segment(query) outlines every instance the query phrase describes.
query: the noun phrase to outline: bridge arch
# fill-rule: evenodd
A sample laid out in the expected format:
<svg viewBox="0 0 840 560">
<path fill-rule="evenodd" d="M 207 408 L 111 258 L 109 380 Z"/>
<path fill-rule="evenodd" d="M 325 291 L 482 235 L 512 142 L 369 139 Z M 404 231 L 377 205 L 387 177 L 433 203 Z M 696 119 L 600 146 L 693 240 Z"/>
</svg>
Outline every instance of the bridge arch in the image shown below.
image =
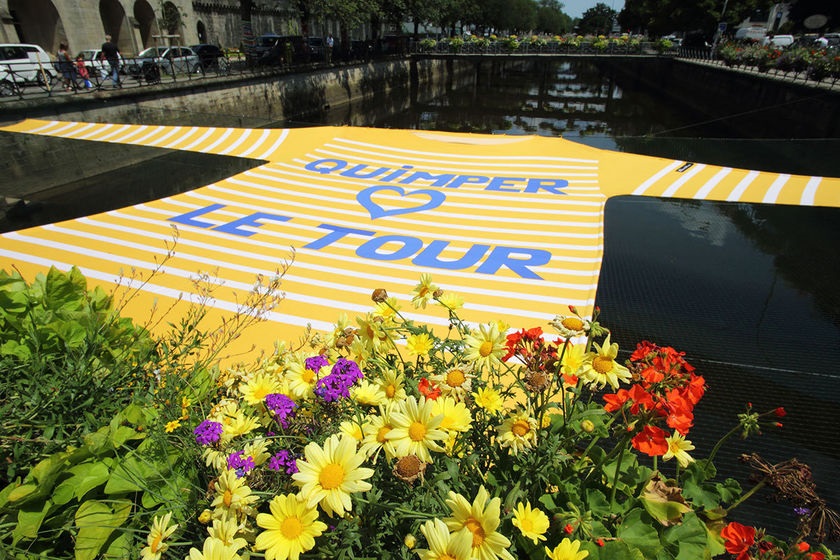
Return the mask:
<svg viewBox="0 0 840 560">
<path fill-rule="evenodd" d="M 20 42 L 40 45 L 46 50 L 53 53 L 57 51 L 59 43 L 67 40 L 67 35 L 62 21 L 58 11 L 51 0 L 8 0 L 9 13 L 12 18 L 15 31 Z"/>
<path fill-rule="evenodd" d="M 142 48 L 146 48 L 155 45 L 154 35 L 159 35 L 160 32 L 154 10 L 147 0 L 137 0 L 134 4 L 134 17 L 139 32 Z"/>
<path fill-rule="evenodd" d="M 132 52 L 134 47 L 131 35 L 131 30 L 127 21 L 125 10 L 119 0 L 100 0 L 99 5 L 99 12 L 103 30 L 103 35 L 110 35 L 113 43 L 117 46 L 122 53 Z"/>
</svg>

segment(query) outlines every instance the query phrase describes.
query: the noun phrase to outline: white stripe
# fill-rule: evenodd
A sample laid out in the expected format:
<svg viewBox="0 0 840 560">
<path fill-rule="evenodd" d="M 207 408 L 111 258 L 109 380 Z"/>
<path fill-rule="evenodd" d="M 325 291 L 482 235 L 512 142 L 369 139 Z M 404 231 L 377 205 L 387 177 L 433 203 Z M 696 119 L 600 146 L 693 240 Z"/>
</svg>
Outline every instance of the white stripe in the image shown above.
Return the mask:
<svg viewBox="0 0 840 560">
<path fill-rule="evenodd" d="M 184 141 L 195 133 L 200 128 L 196 127 L 191 127 L 187 132 L 172 142 L 162 147 L 167 149 L 172 148 L 180 143 Z"/>
<path fill-rule="evenodd" d="M 691 170 L 686 172 L 680 173 L 681 177 L 675 181 L 665 190 L 661 196 L 666 197 L 673 197 L 680 187 L 706 167 L 704 164 L 695 164 Z"/>
<path fill-rule="evenodd" d="M 780 174 L 767 191 L 762 202 L 765 203 L 775 203 L 782 189 L 792 175 L 787 174 Z"/>
<path fill-rule="evenodd" d="M 279 313 L 272 311 L 264 315 L 267 321 L 301 327 L 311 325 L 315 329 L 323 331 L 330 331 L 335 327 L 331 323 Z M 137 290 L 178 300 L 185 293 L 173 289 L 142 281 L 123 279 L 121 286 L 129 290 Z M 0 255 L 45 267 L 54 266 L 59 269 L 70 270 L 73 265 L 41 258 L 28 254 L 24 254 L 5 250 L 0 247 Z M 211 308 L 219 309 L 235 313 L 243 310 L 240 303 L 221 300 L 215 299 L 205 300 L 204 304 Z M 76 266 L 85 277 L 102 281 L 113 283 L 117 281 L 113 274 L 103 272 L 89 268 Z M 188 297 L 194 294 L 187 293 Z"/>
<path fill-rule="evenodd" d="M 321 204 L 308 204 L 297 202 L 287 199 L 283 199 L 281 195 L 295 196 L 300 193 L 283 189 L 272 189 L 273 196 L 261 196 L 227 188 L 215 184 L 205 187 L 208 191 L 218 192 L 238 197 L 281 205 L 284 210 L 290 206 L 300 208 L 323 211 L 325 206 Z M 600 228 L 602 224 L 598 221 L 583 222 L 552 220 L 536 220 L 525 218 L 498 217 L 473 214 L 457 213 L 458 219 L 464 221 L 479 221 L 485 224 L 489 220 L 498 220 L 506 224 L 520 224 L 532 226 L 540 226 Z M 311 195 L 304 198 L 324 201 L 331 206 L 332 211 L 346 215 L 350 215 L 365 219 L 369 219 L 369 213 L 347 210 L 341 210 L 335 206 L 342 201 L 330 197 Z M 484 228 L 468 225 L 444 224 L 447 229 L 459 229 L 471 231 L 504 232 L 520 232 L 519 228 Z M 434 225 L 428 220 L 414 220 L 406 218 L 406 214 L 402 214 L 398 221 L 406 224 L 425 225 Z M 440 212 L 432 210 L 428 210 L 421 213 L 425 216 L 445 218 L 452 218 L 452 212 Z M 229 178 L 223 182 L 258 188 L 256 185 L 233 178 Z M 481 210 L 486 210 L 487 206 L 470 205 L 470 209 Z M 393 196 L 382 196 L 383 199 L 398 201 L 403 199 Z M 543 235 L 547 232 L 539 230 L 533 230 L 535 235 Z M 343 202 L 356 208 L 355 199 L 351 201 Z M 523 213 L 535 212 L 535 209 L 522 209 Z M 204 196 L 203 194 L 194 192 L 195 196 Z M 587 237 L 592 234 L 575 234 Z M 601 213 L 593 213 L 595 217 Z M 311 217 L 308 213 L 305 217 Z"/>
<path fill-rule="evenodd" d="M 82 133 L 98 125 L 95 123 L 89 123 L 76 130 L 70 132 L 60 136 L 67 138 L 74 138 L 78 134 Z M 75 138 L 78 139 L 80 138 Z"/>
<path fill-rule="evenodd" d="M 337 137 L 333 139 L 336 142 L 343 143 L 392 152 L 402 153 L 406 153 L 414 155 L 427 155 L 437 157 L 446 157 L 450 155 L 446 153 L 428 152 L 396 148 L 346 139 L 346 138 Z M 511 156 L 504 159 L 521 160 L 535 160 L 558 161 L 564 161 L 598 164 L 598 159 L 586 159 L 545 156 Z M 464 156 L 458 156 L 466 159 L 485 160 L 499 160 L 498 156 L 462 155 Z"/>
<path fill-rule="evenodd" d="M 255 158 L 258 159 L 266 159 L 276 151 L 276 150 L 285 140 L 289 133 L 289 129 L 284 129 L 279 137 L 269 149 L 260 155 Z"/>
<path fill-rule="evenodd" d="M 751 183 L 759 176 L 759 172 L 755 171 L 750 171 L 738 184 L 731 192 L 726 199 L 728 201 L 739 201 L 741 196 Z"/>
<path fill-rule="evenodd" d="M 62 126 L 61 126 L 55 130 L 49 131 L 48 135 L 55 136 L 59 136 L 59 137 L 63 135 L 64 131 L 71 129 L 77 126 L 80 124 L 75 122 L 71 122 Z"/>
<path fill-rule="evenodd" d="M 213 128 L 209 128 L 197 139 L 190 144 L 186 146 L 178 148 L 180 150 L 191 150 L 196 146 L 200 144 L 215 132 L 219 129 Z"/>
<path fill-rule="evenodd" d="M 62 121 L 49 121 L 48 123 L 39 127 L 26 132 L 32 134 L 36 134 L 43 133 L 53 127 L 59 124 Z"/>
<path fill-rule="evenodd" d="M 126 142 L 130 138 L 148 130 L 149 126 L 147 125 L 141 125 L 136 127 L 134 131 L 130 132 L 127 134 L 114 140 L 114 142 Z"/>
<path fill-rule="evenodd" d="M 427 221 L 402 219 L 400 223 L 415 225 L 427 228 L 431 231 L 423 232 L 427 235 L 433 234 L 446 240 L 452 241 L 475 242 L 475 236 L 462 236 L 437 233 L 442 229 L 447 231 L 456 230 L 471 232 L 483 232 L 501 235 L 519 236 L 524 234 L 542 237 L 559 237 L 598 240 L 602 239 L 602 233 L 578 233 L 563 231 L 551 232 L 547 235 L 545 231 L 537 230 L 505 229 L 501 228 L 484 228 L 447 224 L 438 225 Z M 293 218 L 312 219 L 312 212 L 290 212 L 287 208 L 292 207 L 316 211 L 323 211 L 323 206 L 311 204 L 292 203 L 288 202 L 283 207 L 283 215 Z M 590 251 L 596 247 L 536 242 L 530 242 L 529 246 L 533 248 L 583 250 Z M 184 199 L 196 198 L 213 203 L 219 203 L 219 198 L 193 191 L 183 194 Z M 338 215 L 355 217 L 365 219 L 370 216 L 362 212 L 332 208 L 332 212 Z M 386 232 L 398 235 L 406 235 L 406 229 L 398 227 L 389 227 L 377 224 L 376 229 L 378 233 Z M 236 206 L 256 211 L 266 211 L 265 205 L 247 204 L 236 202 Z M 241 193 L 215 186 L 208 186 L 200 190 L 219 191 L 234 195 L 243 196 Z M 336 224 L 350 228 L 358 228 L 359 224 L 354 221 L 335 220 Z M 276 199 L 265 197 L 250 196 L 251 199 L 277 203 Z M 415 231 L 411 233 L 422 233 Z"/>
<path fill-rule="evenodd" d="M 724 167 L 700 188 L 693 197 L 695 199 L 705 199 L 714 187 L 716 187 L 732 170 L 732 168 Z"/>
<path fill-rule="evenodd" d="M 44 229 L 68 235 L 136 249 L 164 255 L 168 252 L 163 248 L 116 239 L 112 236 L 101 235 L 50 225 Z M 369 295 L 370 290 L 363 287 L 356 287 L 346 282 L 335 283 L 287 273 L 283 279 L 308 286 L 318 286 L 328 289 L 364 296 Z M 256 275 L 265 273 L 265 269 L 222 261 L 215 257 L 209 258 L 196 255 L 179 250 L 176 256 L 185 260 L 212 266 Z M 533 299 L 529 294 L 518 294 L 514 292 L 472 288 L 465 292 L 495 298 L 518 299 Z M 258 262 L 266 262 L 269 267 L 276 266 L 277 259 L 269 256 L 227 248 L 224 255 L 236 255 Z M 313 270 L 326 273 L 331 277 L 340 278 L 346 271 L 341 269 L 315 265 L 297 261 L 292 269 Z M 586 284 L 578 284 L 550 282 L 545 286 L 578 291 L 592 292 L 597 286 L 597 273 L 593 282 Z M 189 246 L 218 252 L 218 246 L 199 242 L 189 242 L 182 238 L 177 241 L 178 246 Z M 538 300 L 544 303 L 559 306 L 568 305 L 568 298 L 564 297 L 558 298 L 542 296 Z M 167 241 L 172 238 L 161 234 L 155 235 L 135 229 L 132 235 Z M 381 280 L 382 275 L 354 273 L 354 277 L 364 278 L 375 281 Z M 399 295 L 398 299 L 410 302 L 411 296 Z M 452 286 L 448 289 L 462 291 L 462 286 Z M 121 228 L 117 226 L 108 229 L 129 230 L 134 228 Z M 411 286 L 415 283 L 405 283 Z M 489 305 L 487 310 L 493 310 Z"/>
<path fill-rule="evenodd" d="M 114 124 L 105 124 L 100 126 L 91 132 L 83 136 L 76 138 L 78 139 L 82 139 L 86 140 L 115 126 Z"/>
<path fill-rule="evenodd" d="M 177 133 L 181 133 L 184 131 L 184 127 L 171 127 L 170 131 L 165 134 L 159 138 L 149 143 L 148 146 L 154 146 L 168 139 Z"/>
<path fill-rule="evenodd" d="M 803 192 L 801 197 L 800 204 L 805 205 L 814 205 L 816 192 L 819 184 L 823 177 L 811 177 L 808 182 Z"/>
<path fill-rule="evenodd" d="M 214 142 L 208 146 L 201 149 L 202 152 L 209 153 L 215 148 L 226 140 L 235 130 L 231 128 L 227 128 L 220 138 L 219 138 Z"/>
<path fill-rule="evenodd" d="M 101 137 L 96 139 L 96 141 L 110 141 L 111 138 L 118 135 L 129 128 L 133 125 L 123 125 L 115 130 Z"/>
<path fill-rule="evenodd" d="M 251 129 L 245 129 L 240 138 L 235 141 L 227 148 L 220 153 L 221 156 L 227 154 L 239 146 L 248 138 L 251 133 Z"/>
<path fill-rule="evenodd" d="M 479 169 L 466 169 L 462 167 L 465 162 L 450 159 L 436 162 L 439 166 L 426 165 L 421 168 L 414 167 L 406 173 L 406 177 L 413 171 L 440 171 L 449 172 L 454 175 L 475 174 L 485 174 L 496 171 L 488 168 L 493 164 L 483 163 Z M 510 163 L 500 164 L 507 172 L 505 176 L 510 177 L 516 174 L 524 174 L 533 175 L 532 169 L 536 166 L 525 164 L 520 168 Z M 375 159 L 355 157 L 349 164 L 360 162 L 382 166 L 390 166 L 394 171 L 400 167 L 393 167 L 396 163 Z M 348 157 L 340 152 L 327 151 L 321 148 L 317 148 L 313 150 L 316 154 L 327 156 L 327 159 L 343 159 Z M 584 173 L 563 172 L 561 177 L 597 177 L 597 173 L 592 172 Z M 313 162 L 321 159 L 312 154 L 306 156 L 314 158 Z M 597 171 L 597 166 L 589 168 Z M 469 165 L 477 165 L 474 161 Z M 458 169 L 455 173 L 451 173 L 454 169 Z M 403 161 L 402 164 L 411 165 Z"/>
<path fill-rule="evenodd" d="M 484 201 L 489 200 L 499 200 L 509 204 L 512 200 L 523 203 L 531 203 L 543 206 L 546 204 L 575 205 L 602 207 L 606 197 L 602 194 L 596 195 L 553 195 L 546 197 L 534 197 L 521 194 L 511 193 L 506 196 L 502 195 L 488 195 L 486 190 L 482 190 L 456 189 L 446 189 L 447 193 L 456 196 L 479 198 Z M 329 176 L 329 180 L 334 183 L 345 184 L 352 186 L 354 190 L 358 190 L 360 186 L 364 187 L 377 185 L 382 186 L 381 182 L 367 183 L 359 180 L 341 179 L 336 176 Z M 345 193 L 346 189 L 339 190 L 313 183 L 313 177 L 309 175 L 286 173 L 290 175 L 301 177 L 307 181 L 300 183 L 288 182 L 305 186 L 309 190 L 316 188 L 328 189 L 337 192 Z M 266 170 L 267 166 L 261 166 L 257 168 L 246 171 L 245 174 L 251 175 L 260 170 Z M 408 188 L 442 188 L 423 185 L 407 185 Z M 580 200 L 584 198 L 597 198 L 601 201 L 590 201 Z M 325 176 L 321 175 L 318 179 L 319 183 L 325 181 Z M 285 165 L 293 169 L 299 169 L 288 164 L 274 164 L 278 165 Z M 515 199 L 511 198 L 511 194 L 515 194 Z M 294 161 L 300 164 L 300 159 Z"/>
<path fill-rule="evenodd" d="M 147 134 L 133 141 L 135 143 L 139 144 L 143 144 L 150 138 L 158 134 L 167 127 L 164 126 L 158 126 Z"/>
<path fill-rule="evenodd" d="M 260 147 L 264 141 L 268 138 L 270 134 L 270 130 L 266 129 L 262 131 L 261 136 L 245 151 L 238 154 L 238 157 L 247 157 L 251 153 Z"/>
<path fill-rule="evenodd" d="M 674 161 L 648 179 L 636 188 L 632 193 L 634 195 L 643 195 L 647 189 L 667 174 L 685 163 L 686 162 Z"/>
</svg>

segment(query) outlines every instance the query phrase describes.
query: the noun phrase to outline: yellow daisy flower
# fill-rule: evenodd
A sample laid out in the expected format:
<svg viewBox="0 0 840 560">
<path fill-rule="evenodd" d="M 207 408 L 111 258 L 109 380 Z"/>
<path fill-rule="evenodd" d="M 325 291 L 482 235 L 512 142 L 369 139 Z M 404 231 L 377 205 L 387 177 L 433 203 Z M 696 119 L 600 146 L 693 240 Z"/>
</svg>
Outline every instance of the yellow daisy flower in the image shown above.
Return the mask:
<svg viewBox="0 0 840 560">
<path fill-rule="evenodd" d="M 434 401 L 421 397 L 419 403 L 414 396 L 410 396 L 397 406 L 390 416 L 391 422 L 394 428 L 385 435 L 386 439 L 393 442 L 397 457 L 403 457 L 409 455 L 415 455 L 422 461 L 429 463 L 433 462 L 429 451 L 444 452 L 445 450 L 438 442 L 446 439 L 447 433 L 439 428 L 443 417 L 432 413 Z"/>
<path fill-rule="evenodd" d="M 381 385 L 373 383 L 364 378 L 350 389 L 351 396 L 359 405 L 378 406 L 386 401 L 386 397 Z"/>
<path fill-rule="evenodd" d="M 421 527 L 421 531 L 425 537 L 429 547 L 428 549 L 417 549 L 416 551 L 421 560 L 470 560 L 472 552 L 472 534 L 468 531 L 459 531 L 451 534 L 445 522 L 436 518 L 425 522 Z"/>
<path fill-rule="evenodd" d="M 238 551 L 241 547 L 234 544 L 229 545 L 214 537 L 209 537 L 204 540 L 202 552 L 195 548 L 191 548 L 187 560 L 243 560 Z"/>
<path fill-rule="evenodd" d="M 495 414 L 500 412 L 503 410 L 504 404 L 502 397 L 496 389 L 488 386 L 480 389 L 476 392 L 472 393 L 476 405 L 490 413 Z"/>
<path fill-rule="evenodd" d="M 458 400 L 464 400 L 465 396 L 471 391 L 472 385 L 472 381 L 475 377 L 471 372 L 470 366 L 466 364 L 460 364 L 449 368 L 445 373 L 433 375 L 429 378 L 438 384 L 443 395 L 450 395 L 454 397 Z"/>
<path fill-rule="evenodd" d="M 254 461 L 254 466 L 259 466 L 265 463 L 271 456 L 269 450 L 270 442 L 264 438 L 258 438 L 246 444 L 243 449 L 244 457 L 251 457 Z"/>
<path fill-rule="evenodd" d="M 439 289 L 436 285 L 432 283 L 432 279 L 430 274 L 424 273 L 421 275 L 419 284 L 413 290 L 414 295 L 412 299 L 412 303 L 415 308 L 425 308 L 428 303 L 433 300 L 434 292 Z"/>
<path fill-rule="evenodd" d="M 538 421 L 532 417 L 528 411 L 523 410 L 514 413 L 507 417 L 503 423 L 497 428 L 499 445 L 503 448 L 509 448 L 509 454 L 516 455 L 521 451 L 535 447 L 537 442 Z"/>
<path fill-rule="evenodd" d="M 311 400 L 314 396 L 314 389 L 318 376 L 315 372 L 305 367 L 305 363 L 302 360 L 296 359 L 289 363 L 284 375 L 289 387 L 290 397 L 295 400 Z"/>
<path fill-rule="evenodd" d="M 472 421 L 472 417 L 470 412 L 465 403 L 456 401 L 453 397 L 441 397 L 433 401 L 432 412 L 434 416 L 442 416 L 440 428 L 449 432 L 465 432 L 469 431 Z"/>
<path fill-rule="evenodd" d="M 381 379 L 377 380 L 384 393 L 387 400 L 392 403 L 403 401 L 406 397 L 406 391 L 404 387 L 405 379 L 404 374 L 389 368 L 383 371 Z"/>
<path fill-rule="evenodd" d="M 549 324 L 556 329 L 562 337 L 566 339 L 585 335 L 590 328 L 590 321 L 577 315 L 557 315 Z"/>
<path fill-rule="evenodd" d="M 351 437 L 358 442 L 362 442 L 363 436 L 362 427 L 358 423 L 353 420 L 346 420 L 341 422 L 339 426 L 339 431 L 341 434 L 345 434 Z"/>
<path fill-rule="evenodd" d="M 390 322 L 396 318 L 400 309 L 397 299 L 394 297 L 388 297 L 385 301 L 376 303 L 373 311 L 371 312 L 374 317 L 378 317 Z"/>
<path fill-rule="evenodd" d="M 631 378 L 629 370 L 616 361 L 618 354 L 618 344 L 611 344 L 609 333 L 601 346 L 593 342 L 596 352 L 590 353 L 583 366 L 580 377 L 591 386 L 602 388 L 608 384 L 614 389 L 618 389 L 620 381 L 629 382 Z"/>
<path fill-rule="evenodd" d="M 514 526 L 520 529 L 523 536 L 532 540 L 535 545 L 541 540 L 546 540 L 545 534 L 549 528 L 550 523 L 548 517 L 543 511 L 538 508 L 532 508 L 529 502 L 517 504 L 512 522 Z"/>
<path fill-rule="evenodd" d="M 271 513 L 259 513 L 256 519 L 258 526 L 266 530 L 257 535 L 255 546 L 255 550 L 265 550 L 265 556 L 267 560 L 297 560 L 301 554 L 310 550 L 315 547 L 315 538 L 321 535 L 327 528 L 326 524 L 318 520 L 318 512 L 316 508 L 308 506 L 295 495 L 290 493 L 284 496 L 280 495 L 274 497 L 269 504 Z"/>
<path fill-rule="evenodd" d="M 246 478 L 237 478 L 235 470 L 229 469 L 220 475 L 215 486 L 216 495 L 210 506 L 214 508 L 214 518 L 221 518 L 226 516 L 238 518 L 248 515 L 252 512 L 251 504 L 257 501 L 258 497 L 252 494 L 250 487 L 246 485 Z"/>
<path fill-rule="evenodd" d="M 219 540 L 227 546 L 234 545 L 237 550 L 243 547 L 247 546 L 247 539 L 240 537 L 236 537 L 237 533 L 244 527 L 236 518 L 230 517 L 225 517 L 220 519 L 214 519 L 212 527 L 208 527 L 208 532 L 211 537 Z"/>
<path fill-rule="evenodd" d="M 392 326 L 392 321 L 383 319 L 370 313 L 365 318 L 357 317 L 356 320 L 359 326 L 359 337 L 365 345 L 375 351 L 377 351 L 387 344 L 389 346 L 392 340 L 396 335 L 394 330 L 386 327 Z"/>
<path fill-rule="evenodd" d="M 585 550 L 579 551 L 581 542 L 577 540 L 571 542 L 569 538 L 564 538 L 553 551 L 546 547 L 544 549 L 549 560 L 582 560 L 588 556 L 589 552 Z"/>
<path fill-rule="evenodd" d="M 246 403 L 252 406 L 262 404 L 268 394 L 275 394 L 283 392 L 281 382 L 276 376 L 260 372 L 251 377 L 244 385 L 240 385 L 239 389 Z"/>
<path fill-rule="evenodd" d="M 463 307 L 464 303 L 464 298 L 460 295 L 456 293 L 447 291 L 442 294 L 437 300 L 440 304 L 446 308 L 451 311 L 455 311 Z"/>
<path fill-rule="evenodd" d="M 672 458 L 676 458 L 680 466 L 684 468 L 688 466 L 694 460 L 687 452 L 695 449 L 694 445 L 681 434 L 675 430 L 673 435 L 665 439 L 668 444 L 668 449 L 662 457 L 664 461 L 670 460 Z"/>
<path fill-rule="evenodd" d="M 380 415 L 369 415 L 362 428 L 364 436 L 361 444 L 360 451 L 364 453 L 369 457 L 375 457 L 381 449 L 385 451 L 386 459 L 390 460 L 396 456 L 396 451 L 392 442 L 386 438 L 387 433 L 394 429 L 390 421 L 390 406 L 380 406 L 379 411 Z"/>
<path fill-rule="evenodd" d="M 178 528 L 178 524 L 170 524 L 172 513 L 168 512 L 161 519 L 154 515 L 152 527 L 147 537 L 147 546 L 141 550 L 141 556 L 142 560 L 160 560 L 163 553 L 169 548 L 169 544 L 165 540 L 174 533 L 174 531 Z"/>
<path fill-rule="evenodd" d="M 406 340 L 406 346 L 409 356 L 426 357 L 433 348 L 434 344 L 433 339 L 426 333 L 410 334 Z"/>
<path fill-rule="evenodd" d="M 496 323 L 481 324 L 477 333 L 473 331 L 465 337 L 464 359 L 469 362 L 473 363 L 480 369 L 488 368 L 495 364 L 499 364 L 506 351 L 505 343 L 506 337 L 503 331 L 500 331 Z"/>
<path fill-rule="evenodd" d="M 169 422 L 165 425 L 164 429 L 166 433 L 170 433 L 172 432 L 181 426 L 181 424 L 180 420 L 174 420 Z"/>
<path fill-rule="evenodd" d="M 240 410 L 237 402 L 232 400 L 227 400 L 220 403 L 215 408 L 209 419 L 221 423 L 223 427 L 223 432 L 221 438 L 222 445 L 229 442 L 236 437 L 248 434 L 260 426 L 258 417 L 247 415 Z"/>
<path fill-rule="evenodd" d="M 449 492 L 449 497 L 446 501 L 452 512 L 452 516 L 444 520 L 448 528 L 452 532 L 466 531 L 472 536 L 471 551 L 472 558 L 477 558 L 481 560 L 491 560 L 495 558 L 501 558 L 505 560 L 515 560 L 508 550 L 511 544 L 507 538 L 496 530 L 500 522 L 500 509 L 501 501 L 498 497 L 491 499 L 488 504 L 489 493 L 482 485 L 472 505 L 462 496 L 452 491 Z"/>
<path fill-rule="evenodd" d="M 561 374 L 579 376 L 586 361 L 587 355 L 585 351 L 585 344 L 568 344 L 564 352 L 561 363 Z"/>
<path fill-rule="evenodd" d="M 370 490 L 372 485 L 364 480 L 373 476 L 373 469 L 360 467 L 367 457 L 364 453 L 357 452 L 355 439 L 345 435 L 339 436 L 334 434 L 324 442 L 323 448 L 313 441 L 304 448 L 305 460 L 297 459 L 298 472 L 292 475 L 296 485 L 301 488 L 300 492 L 309 507 L 314 507 L 317 503 L 330 517 L 334 513 L 340 516 L 352 509 L 350 494 Z"/>
</svg>

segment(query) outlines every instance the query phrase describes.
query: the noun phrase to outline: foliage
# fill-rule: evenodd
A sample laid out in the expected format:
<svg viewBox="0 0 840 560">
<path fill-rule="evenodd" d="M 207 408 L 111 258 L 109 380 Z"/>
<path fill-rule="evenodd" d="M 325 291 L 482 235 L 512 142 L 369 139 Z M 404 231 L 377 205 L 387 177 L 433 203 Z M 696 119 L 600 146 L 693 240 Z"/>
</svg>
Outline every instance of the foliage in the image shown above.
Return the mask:
<svg viewBox="0 0 840 560">
<path fill-rule="evenodd" d="M 597 3 L 594 7 L 587 9 L 583 14 L 578 24 L 578 31 L 584 34 L 605 35 L 610 33 L 618 15 L 616 11 L 603 3 Z"/>
<path fill-rule="evenodd" d="M 0 475 L 0 485 L 5 486 L 20 473 L 20 469 L 68 445 L 78 445 L 82 436 L 97 429 L 131 401 L 142 380 L 145 364 L 153 354 L 154 344 L 145 329 L 135 325 L 112 308 L 112 298 L 99 288 L 88 291 L 85 279 L 76 267 L 65 273 L 53 267 L 46 275 L 40 274 L 29 284 L 16 272 L 0 271 L 0 410 L 0 454 L 5 468 Z"/>
<path fill-rule="evenodd" d="M 739 66 L 754 67 L 760 71 L 765 72 L 773 70 L 778 72 L 802 74 L 808 79 L 819 81 L 831 78 L 835 80 L 840 76 L 840 57 L 827 49 L 811 50 L 801 47 L 792 47 L 782 50 L 769 46 L 763 46 L 756 43 L 743 44 L 734 42 L 726 42 L 718 49 L 718 57 L 728 66 Z"/>
<path fill-rule="evenodd" d="M 436 558 L 443 556 L 497 558 L 576 558 L 701 558 L 732 552 L 748 558 L 820 559 L 802 537 L 789 545 L 752 528 L 725 521 L 728 513 L 762 486 L 773 486 L 782 498 L 809 509 L 801 518 L 800 535 L 821 538 L 839 533 L 835 515 L 807 484 L 801 463 L 769 465 L 756 456 L 750 457 L 761 482 L 744 494 L 736 480 L 717 480 L 713 459 L 728 437 L 753 435 L 785 414 L 782 408 L 759 414 L 749 406 L 706 458 L 695 458 L 687 436 L 694 423 L 693 410 L 707 386 L 680 352 L 647 342 L 640 343 L 624 366 L 599 317 L 581 317 L 574 308 L 550 322 L 560 336 L 546 335 L 540 328 L 514 330 L 497 323 L 469 326 L 458 319 L 461 297 L 441 289 L 425 274 L 411 296 L 414 307 L 437 306 L 449 318 L 449 329 L 441 335 L 404 317 L 396 299 L 376 289 L 372 311 L 352 322 L 342 315 L 328 334 L 307 333 L 293 346 L 280 342 L 271 356 L 224 369 L 190 366 L 180 350 L 193 344 L 184 331 L 200 313 L 173 328 L 159 344 L 174 363 L 156 371 L 147 393 L 73 448 L 63 450 L 38 463 L 25 477 L 0 491 L 0 545 L 12 555 L 134 558 L 144 543 L 142 558 L 211 557 L 233 560 L 263 553 L 269 558 L 291 558 L 293 550 L 330 558 Z M 268 308 L 264 298 L 242 308 L 243 324 L 252 324 L 248 310 Z M 204 355 L 219 356 L 214 342 L 202 346 Z"/>
</svg>

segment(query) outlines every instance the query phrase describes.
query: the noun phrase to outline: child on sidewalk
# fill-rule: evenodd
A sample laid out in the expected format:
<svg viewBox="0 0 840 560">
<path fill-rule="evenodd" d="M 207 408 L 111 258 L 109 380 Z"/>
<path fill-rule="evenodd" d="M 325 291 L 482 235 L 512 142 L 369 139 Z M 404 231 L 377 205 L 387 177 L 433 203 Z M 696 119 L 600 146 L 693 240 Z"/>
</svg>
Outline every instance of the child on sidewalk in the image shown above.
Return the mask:
<svg viewBox="0 0 840 560">
<path fill-rule="evenodd" d="M 84 63 L 84 58 L 80 55 L 76 58 L 76 62 L 75 64 L 77 73 L 82 80 L 86 89 L 93 87 L 89 78 L 89 72 L 87 68 Z"/>
</svg>

